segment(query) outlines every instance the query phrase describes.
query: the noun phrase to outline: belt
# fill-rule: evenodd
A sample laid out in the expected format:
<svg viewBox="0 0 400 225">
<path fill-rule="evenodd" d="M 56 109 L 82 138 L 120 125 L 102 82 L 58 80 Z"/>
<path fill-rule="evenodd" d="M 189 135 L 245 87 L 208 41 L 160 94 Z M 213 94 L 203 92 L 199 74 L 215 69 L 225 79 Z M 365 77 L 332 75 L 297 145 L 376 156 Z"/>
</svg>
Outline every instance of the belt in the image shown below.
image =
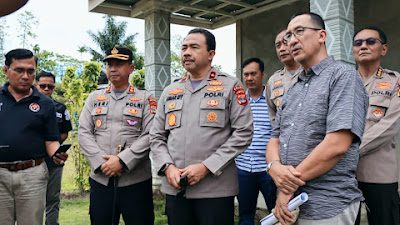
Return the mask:
<svg viewBox="0 0 400 225">
<path fill-rule="evenodd" d="M 23 170 L 36 166 L 40 165 L 44 160 L 42 159 L 36 159 L 34 160 L 18 161 L 11 163 L 0 163 L 0 168 L 5 168 L 9 170 L 10 171 L 16 171 Z"/>
</svg>

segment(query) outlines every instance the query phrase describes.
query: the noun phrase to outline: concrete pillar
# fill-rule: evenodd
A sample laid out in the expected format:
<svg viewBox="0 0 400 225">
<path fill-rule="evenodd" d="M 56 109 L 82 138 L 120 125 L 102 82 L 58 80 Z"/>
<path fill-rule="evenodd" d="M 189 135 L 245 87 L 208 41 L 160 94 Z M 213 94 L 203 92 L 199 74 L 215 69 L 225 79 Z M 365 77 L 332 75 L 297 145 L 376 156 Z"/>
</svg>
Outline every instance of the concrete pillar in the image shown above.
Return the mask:
<svg viewBox="0 0 400 225">
<path fill-rule="evenodd" d="M 319 14 L 325 20 L 325 24 L 328 35 L 326 42 L 326 47 L 329 55 L 333 56 L 338 61 L 344 62 L 350 64 L 355 65 L 355 61 L 352 52 L 352 46 L 354 31 L 354 19 L 353 0 L 310 0 L 310 11 Z"/>
<path fill-rule="evenodd" d="M 170 74 L 170 13 L 160 10 L 155 9 L 148 12 L 145 16 L 145 66 L 145 88 L 149 91 L 154 94 L 158 100 L 164 88 L 171 83 Z"/>
</svg>

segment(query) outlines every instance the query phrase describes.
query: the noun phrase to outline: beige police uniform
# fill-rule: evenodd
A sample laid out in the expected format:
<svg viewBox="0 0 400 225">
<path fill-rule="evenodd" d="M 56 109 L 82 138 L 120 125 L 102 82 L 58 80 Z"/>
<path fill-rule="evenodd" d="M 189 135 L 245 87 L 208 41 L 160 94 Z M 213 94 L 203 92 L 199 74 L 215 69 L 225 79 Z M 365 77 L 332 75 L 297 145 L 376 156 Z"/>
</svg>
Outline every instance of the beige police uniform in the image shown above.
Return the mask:
<svg viewBox="0 0 400 225">
<path fill-rule="evenodd" d="M 369 105 L 366 125 L 360 147 L 360 157 L 356 175 L 358 181 L 369 183 L 393 183 L 398 182 L 398 169 L 397 154 L 395 146 L 397 134 L 400 128 L 400 94 L 399 90 L 400 82 L 400 75 L 398 72 L 380 68 L 376 73 L 367 80 L 364 84 L 369 95 Z"/>
<path fill-rule="evenodd" d="M 155 168 L 158 172 L 165 163 L 174 163 L 177 168 L 184 168 L 192 164 L 202 163 L 212 172 L 198 183 L 186 189 L 186 198 L 215 198 L 233 196 L 238 195 L 238 186 L 237 171 L 233 159 L 250 145 L 253 132 L 253 118 L 242 83 L 236 78 L 212 69 L 194 91 L 187 74 L 179 81 L 171 84 L 164 90 L 160 98 L 156 115 L 150 132 L 151 146 Z M 168 183 L 167 178 L 163 176 L 161 191 L 170 195 L 176 195 L 177 190 Z"/>
<path fill-rule="evenodd" d="M 266 101 L 268 106 L 268 112 L 271 123 L 272 126 L 275 121 L 276 114 L 281 102 L 284 95 L 292 85 L 298 81 L 298 77 L 299 73 L 303 70 L 300 65 L 293 76 L 289 71 L 284 68 L 275 72 L 269 79 L 267 83 L 266 97 Z"/>
<path fill-rule="evenodd" d="M 91 165 L 91 178 L 101 184 L 107 186 L 109 178 L 100 171 L 101 164 L 107 161 L 101 156 L 106 155 L 116 155 L 126 164 L 127 168 L 123 169 L 122 175 L 119 179 L 119 187 L 127 186 L 141 182 L 151 178 L 151 166 L 149 156 L 149 131 L 156 111 L 157 103 L 154 97 L 148 92 L 144 90 L 140 90 L 131 86 L 117 98 L 112 90 L 111 85 L 108 88 L 94 91 L 88 97 L 80 116 L 78 133 L 81 149 Z M 123 145 L 126 140 L 126 147 L 122 152 L 118 153 L 118 146 Z"/>
</svg>

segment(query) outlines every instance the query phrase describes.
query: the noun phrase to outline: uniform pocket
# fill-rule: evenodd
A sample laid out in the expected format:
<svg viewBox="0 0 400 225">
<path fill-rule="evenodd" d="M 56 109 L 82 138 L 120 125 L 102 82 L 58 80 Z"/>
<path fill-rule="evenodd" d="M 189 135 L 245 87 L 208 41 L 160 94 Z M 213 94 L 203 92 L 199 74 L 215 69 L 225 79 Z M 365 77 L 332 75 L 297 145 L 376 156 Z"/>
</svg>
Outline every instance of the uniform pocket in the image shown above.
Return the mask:
<svg viewBox="0 0 400 225">
<path fill-rule="evenodd" d="M 367 120 L 374 121 L 380 121 L 380 119 L 384 117 L 388 108 L 390 104 L 390 97 L 382 96 L 371 96 L 369 100 L 370 102 L 367 115 Z"/>
<path fill-rule="evenodd" d="M 107 128 L 107 117 L 108 107 L 97 107 L 93 108 L 91 113 L 93 121 L 95 125 L 95 130 L 103 130 Z"/>
<path fill-rule="evenodd" d="M 225 99 L 219 98 L 221 99 L 202 99 L 200 105 L 200 126 L 205 127 L 224 127 L 225 123 L 225 110 L 226 106 L 225 103 Z"/>
<path fill-rule="evenodd" d="M 142 123 L 142 119 L 143 111 L 142 109 L 127 107 L 123 109 L 123 126 L 125 129 L 132 130 L 140 130 Z"/>
<path fill-rule="evenodd" d="M 164 109 L 166 116 L 165 125 L 165 129 L 167 130 L 171 130 L 175 128 L 180 127 L 181 123 L 182 110 L 183 106 L 183 100 L 170 100 L 165 103 L 165 107 Z"/>
</svg>

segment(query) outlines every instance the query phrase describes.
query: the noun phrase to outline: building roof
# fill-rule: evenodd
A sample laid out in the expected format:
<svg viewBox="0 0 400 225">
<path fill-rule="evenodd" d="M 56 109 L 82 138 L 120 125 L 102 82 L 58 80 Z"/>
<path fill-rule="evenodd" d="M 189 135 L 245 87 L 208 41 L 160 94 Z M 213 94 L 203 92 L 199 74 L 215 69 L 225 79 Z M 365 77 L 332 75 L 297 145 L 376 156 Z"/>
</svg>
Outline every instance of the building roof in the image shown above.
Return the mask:
<svg viewBox="0 0 400 225">
<path fill-rule="evenodd" d="M 88 0 L 90 12 L 95 12 L 113 15 L 143 19 L 147 14 L 155 10 L 162 10 L 171 13 L 171 23 L 176 24 L 213 29 L 225 26 L 234 23 L 238 20 L 291 3 L 300 0 Z"/>
</svg>

